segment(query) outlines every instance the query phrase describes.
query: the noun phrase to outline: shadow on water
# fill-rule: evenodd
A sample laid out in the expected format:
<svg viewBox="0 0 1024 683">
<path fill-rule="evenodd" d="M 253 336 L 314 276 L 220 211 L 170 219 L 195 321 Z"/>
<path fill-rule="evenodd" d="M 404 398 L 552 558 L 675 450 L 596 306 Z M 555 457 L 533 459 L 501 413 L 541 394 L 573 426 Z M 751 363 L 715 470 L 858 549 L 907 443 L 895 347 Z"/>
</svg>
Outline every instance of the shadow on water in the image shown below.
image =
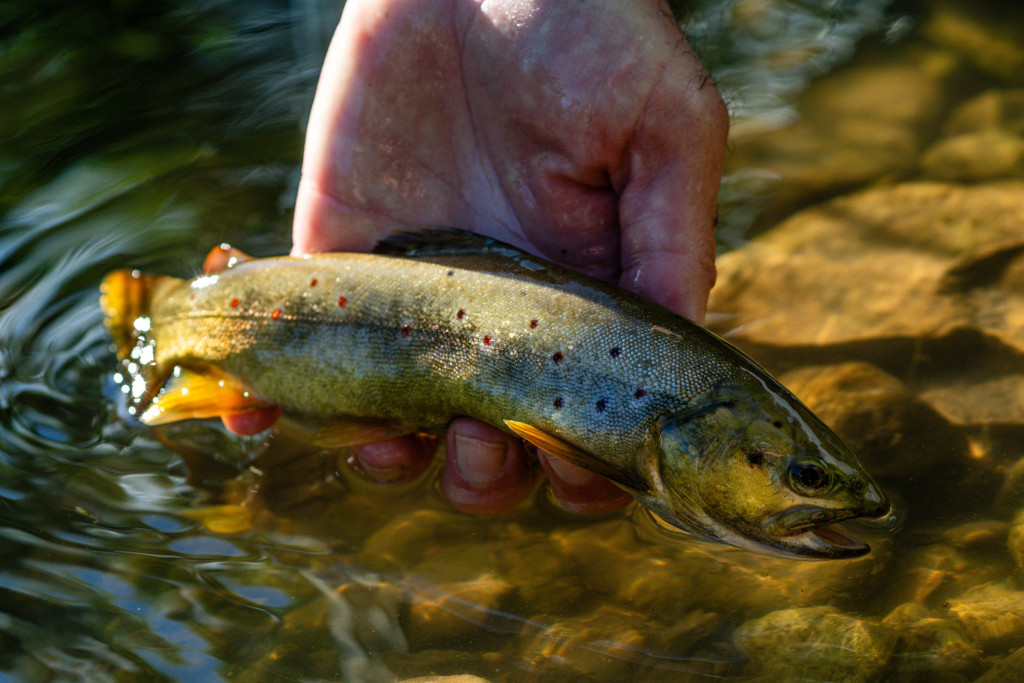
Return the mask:
<svg viewBox="0 0 1024 683">
<path fill-rule="evenodd" d="M 1013 562 L 991 549 L 991 538 L 1005 538 L 1007 525 L 975 529 L 940 551 L 933 532 L 920 526 L 908 537 L 877 537 L 870 557 L 842 563 L 794 563 L 665 537 L 638 511 L 583 520 L 553 508 L 542 489 L 528 506 L 495 519 L 473 519 L 450 510 L 432 486 L 436 469 L 419 482 L 382 492 L 354 477 L 338 454 L 327 457 L 277 439 L 236 438 L 209 424 L 150 431 L 129 419 L 97 301 L 97 282 L 109 270 L 128 267 L 183 276 L 194 274 L 208 247 L 228 240 L 259 256 L 286 252 L 305 118 L 320 62 L 340 8 L 317 2 L 44 2 L 0 8 L 0 381 L 0 673 L 24 680 L 312 680 L 385 680 L 432 673 L 470 673 L 497 680 L 685 679 L 799 675 L 808 680 L 833 680 L 837 670 L 907 680 L 944 667 L 962 678 L 980 672 L 982 658 L 1021 644 L 1011 636 L 976 637 L 968 616 L 960 626 L 926 612 L 967 587 L 1008 581 Z M 927 6 L 887 11 L 887 2 L 699 1 L 690 4 L 685 25 L 732 105 L 737 142 L 796 121 L 796 95 L 814 78 L 851 58 L 858 39 L 871 33 L 875 52 L 912 34 Z M 871 360 L 896 375 L 922 351 L 907 337 L 851 346 L 748 342 L 783 369 L 840 360 Z M 789 176 L 764 169 L 756 155 L 726 178 L 723 243 L 737 246 L 757 225 L 752 190 Z M 883 589 L 890 584 L 921 597 L 899 624 L 923 622 L 914 642 L 887 619 L 904 607 Z M 1010 423 L 968 432 L 973 444 L 1018 434 Z M 788 200 L 790 210 L 822 198 L 816 191 Z M 928 346 L 956 355 L 958 336 Z M 877 180 L 857 177 L 837 183 L 844 191 Z M 971 564 L 978 547 L 987 561 Z"/>
</svg>

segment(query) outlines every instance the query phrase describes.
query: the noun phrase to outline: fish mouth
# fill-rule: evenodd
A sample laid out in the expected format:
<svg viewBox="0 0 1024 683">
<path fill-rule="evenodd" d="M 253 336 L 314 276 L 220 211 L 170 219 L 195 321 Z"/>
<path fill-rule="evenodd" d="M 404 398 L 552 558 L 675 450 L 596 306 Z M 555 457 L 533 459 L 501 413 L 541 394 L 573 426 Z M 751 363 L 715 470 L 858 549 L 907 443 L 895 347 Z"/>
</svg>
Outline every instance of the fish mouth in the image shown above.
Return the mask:
<svg viewBox="0 0 1024 683">
<path fill-rule="evenodd" d="M 870 550 L 870 545 L 849 531 L 841 522 L 862 516 L 853 511 L 832 509 L 810 506 L 797 506 L 765 519 L 763 527 L 778 549 L 794 556 L 811 559 L 852 559 L 866 555 Z"/>
</svg>

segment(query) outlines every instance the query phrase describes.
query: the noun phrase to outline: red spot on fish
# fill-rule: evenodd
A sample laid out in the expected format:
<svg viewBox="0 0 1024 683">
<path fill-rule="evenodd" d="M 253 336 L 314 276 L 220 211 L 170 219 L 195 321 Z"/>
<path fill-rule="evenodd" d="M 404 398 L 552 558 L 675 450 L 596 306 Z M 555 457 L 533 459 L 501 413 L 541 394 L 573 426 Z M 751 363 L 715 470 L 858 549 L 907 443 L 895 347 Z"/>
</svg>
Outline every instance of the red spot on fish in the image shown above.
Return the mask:
<svg viewBox="0 0 1024 683">
<path fill-rule="evenodd" d="M 280 308 L 276 308 L 271 312 L 270 316 L 272 319 L 277 320 L 281 318 L 282 314 L 282 312 Z"/>
<path fill-rule="evenodd" d="M 552 359 L 556 364 L 560 364 L 563 361 L 564 357 L 562 353 L 560 352 L 555 352 L 557 353 L 553 354 Z"/>
<path fill-rule="evenodd" d="M 491 345 L 492 341 L 492 339 L 490 335 L 486 335 L 483 337 L 483 341 L 484 345 Z"/>
<path fill-rule="evenodd" d="M 318 283 L 318 279 L 314 278 L 310 281 L 310 287 L 316 287 Z"/>
<path fill-rule="evenodd" d="M 346 306 L 347 302 L 347 298 L 344 296 L 340 296 L 338 299 L 338 306 L 342 308 Z"/>
<path fill-rule="evenodd" d="M 466 312 L 464 308 L 460 308 L 458 312 L 457 313 L 457 318 L 461 320 L 462 319 L 464 318 Z"/>
<path fill-rule="evenodd" d="M 539 323 L 538 319 L 534 319 L 530 321 L 530 328 L 533 329 L 537 327 Z"/>
<path fill-rule="evenodd" d="M 563 407 L 564 403 L 563 398 L 559 397 L 554 400 L 553 404 L 555 409 L 560 409 Z"/>
<path fill-rule="evenodd" d="M 602 398 L 596 402 L 595 406 L 598 412 L 602 412 L 606 409 L 607 405 L 607 400 Z"/>
<path fill-rule="evenodd" d="M 639 399 L 645 396 L 646 395 L 646 391 L 642 388 L 638 388 L 635 393 L 634 395 L 635 399 Z"/>
<path fill-rule="evenodd" d="M 197 297 L 197 294 L 193 292 L 189 297 L 190 302 L 191 301 L 195 301 Z"/>
<path fill-rule="evenodd" d="M 240 302 L 239 298 L 235 297 L 230 300 L 229 305 L 232 308 L 237 308 L 240 303 Z"/>
<path fill-rule="evenodd" d="M 401 330 L 401 334 L 403 337 L 407 337 L 409 335 L 411 331 L 411 326 L 407 324 L 402 326 Z"/>
<path fill-rule="evenodd" d="M 621 351 L 620 347 L 615 347 L 611 349 L 609 353 L 612 358 L 616 358 L 620 355 Z"/>
</svg>

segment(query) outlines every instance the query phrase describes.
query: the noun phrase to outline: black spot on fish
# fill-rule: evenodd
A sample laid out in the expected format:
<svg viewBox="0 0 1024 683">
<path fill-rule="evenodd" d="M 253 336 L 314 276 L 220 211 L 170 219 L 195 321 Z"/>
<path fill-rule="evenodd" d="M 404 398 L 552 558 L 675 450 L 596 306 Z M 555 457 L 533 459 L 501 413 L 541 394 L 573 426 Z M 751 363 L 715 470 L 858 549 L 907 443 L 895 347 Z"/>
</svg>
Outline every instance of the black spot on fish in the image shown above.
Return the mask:
<svg viewBox="0 0 1024 683">
<path fill-rule="evenodd" d="M 564 359 L 564 355 L 560 352 L 556 352 L 552 357 L 553 362 L 556 364 L 560 364 Z"/>
<path fill-rule="evenodd" d="M 762 465 L 764 458 L 764 453 L 760 451 L 750 451 L 746 453 L 746 458 L 749 464 L 753 467 L 758 467 Z"/>
<path fill-rule="evenodd" d="M 553 404 L 555 408 L 556 409 L 560 409 L 563 407 L 564 403 L 563 398 L 559 397 L 554 400 Z"/>
<path fill-rule="evenodd" d="M 618 347 L 614 347 L 609 351 L 611 358 L 616 358 L 620 355 L 621 351 L 622 350 Z"/>
<path fill-rule="evenodd" d="M 464 308 L 460 308 L 458 312 L 457 313 L 457 318 L 461 320 L 462 319 L 463 319 L 466 313 L 466 311 Z"/>
<path fill-rule="evenodd" d="M 406 337 L 410 334 L 411 330 L 411 326 L 407 324 L 403 325 L 401 329 L 401 333 L 402 337 Z"/>
<path fill-rule="evenodd" d="M 538 326 L 539 322 L 537 319 L 534 319 L 530 321 L 530 325 L 529 325 L 531 329 L 535 329 Z"/>
<path fill-rule="evenodd" d="M 314 278 L 310 281 L 309 287 L 316 287 L 318 284 L 318 279 Z"/>
<path fill-rule="evenodd" d="M 783 424 L 781 421 L 777 420 L 772 423 L 775 428 L 782 428 Z"/>
<path fill-rule="evenodd" d="M 635 393 L 634 396 L 635 399 L 640 399 L 644 397 L 646 395 L 646 391 L 642 388 L 638 388 Z"/>
<path fill-rule="evenodd" d="M 602 398 L 596 402 L 595 406 L 598 412 L 604 412 L 607 406 L 607 400 Z"/>
<path fill-rule="evenodd" d="M 448 278 L 449 277 L 451 277 L 454 275 L 454 271 L 453 270 L 449 270 L 447 273 Z"/>
</svg>

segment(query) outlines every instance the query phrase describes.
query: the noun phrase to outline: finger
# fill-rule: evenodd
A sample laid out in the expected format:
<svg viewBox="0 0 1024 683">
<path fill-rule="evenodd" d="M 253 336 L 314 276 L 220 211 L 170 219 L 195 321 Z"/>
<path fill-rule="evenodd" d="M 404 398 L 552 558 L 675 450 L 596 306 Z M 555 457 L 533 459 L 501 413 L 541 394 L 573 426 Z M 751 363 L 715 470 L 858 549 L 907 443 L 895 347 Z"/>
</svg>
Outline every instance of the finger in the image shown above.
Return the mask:
<svg viewBox="0 0 1024 683">
<path fill-rule="evenodd" d="M 383 484 L 394 484 L 409 481 L 417 477 L 426 470 L 433 458 L 436 447 L 435 439 L 418 435 L 409 435 L 374 443 L 352 446 L 349 450 L 349 461 L 357 472 L 370 481 Z"/>
<path fill-rule="evenodd" d="M 535 473 L 528 461 L 521 440 L 487 424 L 467 418 L 457 418 L 448 428 L 446 446 L 446 460 L 441 489 L 454 507 L 463 511 L 478 514 L 494 514 L 514 508 L 528 496 L 535 483 Z"/>
<path fill-rule="evenodd" d="M 281 415 L 282 411 L 280 407 L 274 406 L 271 407 L 234 414 L 222 416 L 222 421 L 228 430 L 237 434 L 249 436 L 259 433 L 271 427 Z"/>
<path fill-rule="evenodd" d="M 728 113 L 719 93 L 684 40 L 653 89 L 630 142 L 617 179 L 621 186 L 619 209 L 622 238 L 622 272 L 620 284 L 698 322 L 703 322 L 708 294 L 715 278 L 714 258 L 715 254 L 714 230 L 718 195 L 728 129 Z"/>
<path fill-rule="evenodd" d="M 631 496 L 608 480 L 596 474 L 550 455 L 543 451 L 538 451 L 540 463 L 548 477 L 553 491 L 561 506 L 571 511 L 592 514 L 610 512 L 624 507 L 633 500 Z"/>
</svg>

